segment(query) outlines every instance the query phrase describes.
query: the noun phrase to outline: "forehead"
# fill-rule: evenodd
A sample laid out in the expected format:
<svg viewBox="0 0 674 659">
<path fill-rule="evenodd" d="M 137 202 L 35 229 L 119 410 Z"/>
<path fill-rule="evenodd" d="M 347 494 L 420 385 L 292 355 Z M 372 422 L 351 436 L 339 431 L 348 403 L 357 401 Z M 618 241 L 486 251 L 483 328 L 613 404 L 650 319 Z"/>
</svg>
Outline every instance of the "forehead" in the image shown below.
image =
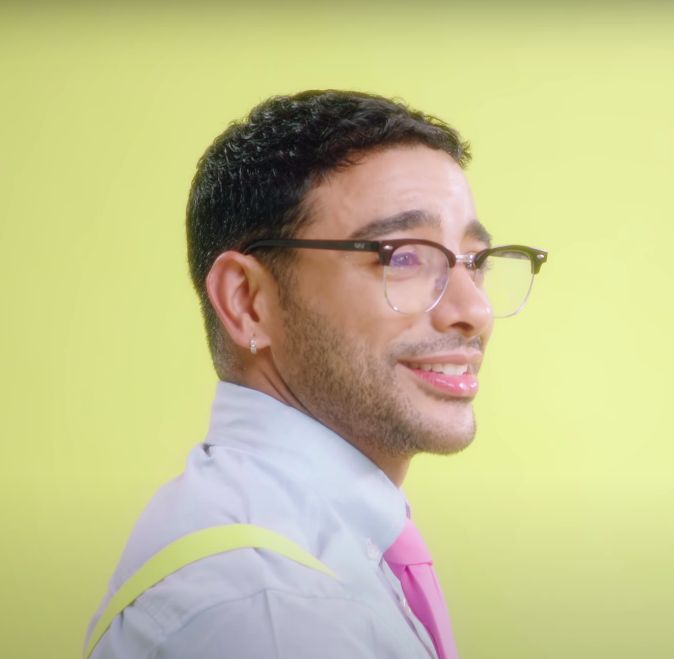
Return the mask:
<svg viewBox="0 0 674 659">
<path fill-rule="evenodd" d="M 376 227 L 378 218 L 387 218 L 411 212 L 425 219 L 419 224 L 426 226 L 439 237 L 449 241 L 460 238 L 475 218 L 475 210 L 469 185 L 460 166 L 445 152 L 415 145 L 390 148 L 385 150 L 369 152 L 344 169 L 332 173 L 308 193 L 306 201 L 312 220 L 300 235 L 308 238 L 343 239 L 349 236 L 367 237 L 369 227 Z"/>
</svg>

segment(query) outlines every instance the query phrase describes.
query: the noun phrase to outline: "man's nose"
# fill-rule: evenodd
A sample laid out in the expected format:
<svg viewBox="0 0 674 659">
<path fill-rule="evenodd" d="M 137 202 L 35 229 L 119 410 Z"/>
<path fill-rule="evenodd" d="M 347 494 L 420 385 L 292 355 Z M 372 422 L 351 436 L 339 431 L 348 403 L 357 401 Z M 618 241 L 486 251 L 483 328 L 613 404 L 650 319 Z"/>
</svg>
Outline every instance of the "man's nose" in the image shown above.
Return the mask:
<svg viewBox="0 0 674 659">
<path fill-rule="evenodd" d="M 446 289 L 436 307 L 431 311 L 433 323 L 439 331 L 446 331 L 451 328 L 460 331 L 466 336 L 479 336 L 490 331 L 493 321 L 493 311 L 485 291 L 475 284 L 470 271 L 462 264 L 458 264 L 450 270 Z"/>
</svg>

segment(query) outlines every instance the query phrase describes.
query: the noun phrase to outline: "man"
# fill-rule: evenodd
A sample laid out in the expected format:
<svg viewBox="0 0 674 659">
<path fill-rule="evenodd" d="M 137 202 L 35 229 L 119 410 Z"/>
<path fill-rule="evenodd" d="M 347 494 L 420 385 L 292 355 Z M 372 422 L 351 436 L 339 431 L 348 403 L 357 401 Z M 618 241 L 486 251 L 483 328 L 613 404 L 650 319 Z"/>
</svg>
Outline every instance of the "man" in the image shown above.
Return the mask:
<svg viewBox="0 0 674 659">
<path fill-rule="evenodd" d="M 217 138 L 200 160 L 187 207 L 187 230 L 190 271 L 200 299 L 218 382 L 208 435 L 191 453 L 184 474 L 159 490 L 136 526 L 89 634 L 121 584 L 173 542 L 213 528 L 262 529 L 275 534 L 271 542 L 255 540 L 183 560 L 150 580 L 110 612 L 92 658 L 223 659 L 276 658 L 395 659 L 457 656 L 442 594 L 400 488 L 413 455 L 423 451 L 446 455 L 469 445 L 476 430 L 471 403 L 478 389 L 477 376 L 495 315 L 511 315 L 520 309 L 546 253 L 519 245 L 489 249 L 490 236 L 478 220 L 462 166 L 470 159 L 466 143 L 445 123 L 382 97 L 339 91 L 314 91 L 267 100 Z"/>
</svg>

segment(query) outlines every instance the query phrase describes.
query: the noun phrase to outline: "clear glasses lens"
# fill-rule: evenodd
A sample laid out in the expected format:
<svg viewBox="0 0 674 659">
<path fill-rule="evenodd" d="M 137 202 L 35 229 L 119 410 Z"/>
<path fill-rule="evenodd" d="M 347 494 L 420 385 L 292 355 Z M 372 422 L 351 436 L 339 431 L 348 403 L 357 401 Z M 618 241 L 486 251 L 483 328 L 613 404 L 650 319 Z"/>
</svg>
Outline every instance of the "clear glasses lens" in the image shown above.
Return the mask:
<svg viewBox="0 0 674 659">
<path fill-rule="evenodd" d="M 386 297 L 391 307 L 402 313 L 419 313 L 431 310 L 439 301 L 447 287 L 451 271 L 445 254 L 433 246 L 409 244 L 400 247 L 392 254 L 390 265 L 384 268 L 384 281 Z M 533 282 L 533 276 L 530 258 L 526 252 L 504 250 L 490 255 L 477 271 L 471 271 L 476 285 L 484 290 L 491 303 L 495 317 L 500 318 L 511 316 L 519 312 L 526 302 Z M 465 267 L 459 263 L 454 268 Z"/>
<path fill-rule="evenodd" d="M 426 245 L 408 244 L 397 248 L 393 253 L 389 265 L 384 268 L 384 280 L 386 297 L 390 305 L 396 310 L 403 313 L 417 313 L 429 310 L 439 301 L 447 286 L 449 271 L 449 264 L 444 253 L 436 248 Z"/>
<path fill-rule="evenodd" d="M 527 253 L 515 251 L 505 251 L 491 254 L 482 266 L 483 280 L 482 285 L 492 306 L 495 318 L 502 318 L 515 315 L 522 309 L 528 298 L 533 282 L 533 275 L 530 257 Z"/>
</svg>

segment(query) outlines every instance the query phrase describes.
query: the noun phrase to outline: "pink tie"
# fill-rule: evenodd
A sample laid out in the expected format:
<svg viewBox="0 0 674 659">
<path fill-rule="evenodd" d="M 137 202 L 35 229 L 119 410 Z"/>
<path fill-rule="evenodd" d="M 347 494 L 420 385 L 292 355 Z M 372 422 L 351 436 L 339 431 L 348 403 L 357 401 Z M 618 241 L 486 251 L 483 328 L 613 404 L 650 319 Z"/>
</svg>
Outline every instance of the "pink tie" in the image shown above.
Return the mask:
<svg viewBox="0 0 674 659">
<path fill-rule="evenodd" d="M 404 594 L 412 611 L 427 629 L 433 641 L 439 659 L 459 659 L 452 633 L 448 612 L 441 588 L 432 565 L 432 558 L 420 534 L 411 520 L 407 519 L 404 529 L 392 546 L 384 554 L 384 558 L 393 572 L 400 580 Z"/>
</svg>

